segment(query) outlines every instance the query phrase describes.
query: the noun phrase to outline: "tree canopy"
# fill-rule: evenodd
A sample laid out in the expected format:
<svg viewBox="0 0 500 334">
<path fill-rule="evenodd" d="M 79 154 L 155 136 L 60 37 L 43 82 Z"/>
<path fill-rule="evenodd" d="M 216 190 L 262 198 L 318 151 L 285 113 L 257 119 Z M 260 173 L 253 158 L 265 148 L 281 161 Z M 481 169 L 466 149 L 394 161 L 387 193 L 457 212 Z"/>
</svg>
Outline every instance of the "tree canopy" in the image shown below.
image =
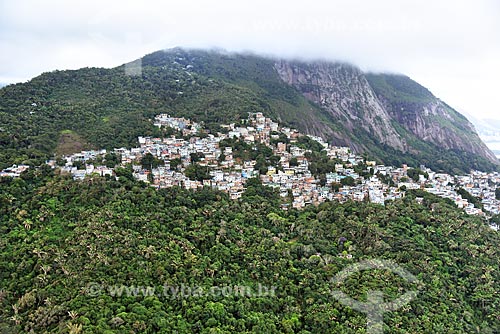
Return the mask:
<svg viewBox="0 0 500 334">
<path fill-rule="evenodd" d="M 410 290 L 418 289 L 419 295 L 402 309 L 384 314 L 384 333 L 500 333 L 500 297 L 497 292 L 500 236 L 480 218 L 468 216 L 444 200 L 428 194 L 421 205 L 416 202 L 417 193 L 410 193 L 404 199 L 382 205 L 353 202 L 342 203 L 330 202 L 300 211 L 280 209 L 278 194 L 255 179 L 248 182 L 248 190 L 240 200 L 230 200 L 227 194 L 209 189 L 190 191 L 178 188 L 156 190 L 122 175 L 117 181 L 95 176 L 79 182 L 57 175 L 50 168 L 43 170 L 30 170 L 17 179 L 0 178 L 0 329 L 20 332 L 49 333 L 174 333 L 365 333 L 366 316 L 334 300 L 330 290 L 339 288 L 354 299 L 363 300 L 369 290 L 380 290 L 391 301 Z M 380 270 L 360 272 L 334 288 L 330 279 L 343 269 L 362 260 L 374 258 L 392 260 L 416 276 L 421 284 L 410 284 L 394 274 Z M 168 287 L 198 287 L 206 291 L 213 287 L 246 286 L 258 292 L 259 285 L 275 288 L 275 295 L 204 295 L 188 294 L 174 298 Z M 156 294 L 148 295 L 136 290 L 118 296 L 116 288 L 153 287 Z"/>
</svg>

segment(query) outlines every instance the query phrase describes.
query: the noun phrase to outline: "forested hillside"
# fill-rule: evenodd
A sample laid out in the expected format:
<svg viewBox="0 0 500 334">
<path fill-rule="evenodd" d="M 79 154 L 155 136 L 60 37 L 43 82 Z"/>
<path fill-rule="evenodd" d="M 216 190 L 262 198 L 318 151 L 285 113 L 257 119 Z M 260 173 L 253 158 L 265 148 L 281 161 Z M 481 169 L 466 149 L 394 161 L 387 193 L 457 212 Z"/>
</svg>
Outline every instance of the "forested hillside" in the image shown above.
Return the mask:
<svg viewBox="0 0 500 334">
<path fill-rule="evenodd" d="M 449 202 L 419 190 L 407 190 L 405 198 L 379 205 L 366 202 L 329 202 L 299 210 L 281 210 L 282 199 L 273 188 L 264 187 L 259 179 L 248 179 L 241 199 L 231 201 L 228 194 L 205 188 L 192 192 L 178 187 L 157 189 L 134 179 L 132 163 L 115 169 L 112 177 L 89 176 L 78 182 L 45 164 L 46 160 L 86 149 L 135 147 L 139 136 L 164 137 L 176 131 L 154 126 L 152 120 L 158 113 L 188 118 L 203 125 L 201 136 L 225 130 L 220 125 L 245 122 L 249 112 L 260 112 L 276 121 L 308 134 L 319 135 L 334 144 L 343 144 L 388 164 L 425 164 L 436 171 L 467 172 L 472 168 L 492 171 L 497 166 L 465 118 L 407 77 L 387 75 L 366 75 L 349 64 L 284 62 L 258 56 L 175 49 L 144 56 L 141 76 L 127 76 L 123 66 L 111 69 L 90 68 L 46 73 L 26 83 L 0 88 L 0 170 L 15 163 L 41 167 L 29 169 L 16 178 L 0 177 L 0 333 L 366 333 L 367 317 L 336 300 L 331 290 L 340 290 L 353 298 L 365 302 L 370 291 L 383 291 L 386 300 L 394 300 L 408 291 L 418 291 L 417 297 L 396 311 L 384 313 L 385 333 L 500 333 L 499 256 L 500 235 L 483 218 L 469 216 Z M 378 269 L 359 272 L 337 285 L 332 280 L 339 272 L 366 259 L 391 260 L 415 276 L 418 283 L 409 283 L 393 272 Z M 231 148 L 235 158 L 252 157 L 263 174 L 267 173 L 266 158 L 280 160 L 268 146 L 256 145 L 255 149 L 236 140 L 226 138 L 219 146 Z M 302 136 L 296 142 L 301 147 L 315 146 L 309 170 L 317 177 L 333 171 L 336 162 L 319 153 L 323 146 Z M 193 179 L 205 180 L 206 169 L 185 168 Z M 150 153 L 142 163 L 153 168 L 154 156 Z"/>
<path fill-rule="evenodd" d="M 366 333 L 366 316 L 334 300 L 331 289 L 340 289 L 354 298 L 365 301 L 367 290 L 382 290 L 387 299 L 393 299 L 410 290 L 419 290 L 418 297 L 399 310 L 384 314 L 385 333 L 500 333 L 500 298 L 498 288 L 500 260 L 498 255 L 499 235 L 479 218 L 468 216 L 446 202 L 427 194 L 414 193 L 401 200 L 383 206 L 366 203 L 327 203 L 301 211 L 279 209 L 279 199 L 271 188 L 262 187 L 258 181 L 249 182 L 247 191 L 240 201 L 229 200 L 226 194 L 206 189 L 195 193 L 176 188 L 157 190 L 133 180 L 128 170 L 119 170 L 119 181 L 95 177 L 79 182 L 57 175 L 48 166 L 36 171 L 30 170 L 17 179 L 3 178 L 0 182 L 0 332 L 5 333 L 349 333 Z M 157 293 L 167 286 L 202 287 L 247 286 L 257 291 L 260 285 L 275 288 L 275 295 L 190 295 L 173 297 L 169 294 L 117 296 L 111 288 L 116 286 L 155 287 Z M 408 283 L 395 274 L 380 269 L 358 273 L 340 286 L 333 286 L 331 280 L 337 273 L 360 260 L 374 258 L 392 260 L 417 277 L 419 284 Z M 415 196 L 423 196 L 423 204 L 417 204 Z"/>
<path fill-rule="evenodd" d="M 484 145 L 466 119 L 441 102 L 420 85 L 400 79 L 395 83 L 383 75 L 366 75 L 352 65 L 316 62 L 309 64 L 285 61 L 278 64 L 278 60 L 259 56 L 197 50 L 172 49 L 153 53 L 141 58 L 142 72 L 140 76 L 128 76 L 123 65 L 112 69 L 86 68 L 74 71 L 56 71 L 43 74 L 25 83 L 0 88 L 0 169 L 15 164 L 39 165 L 54 155 L 68 154 L 91 148 L 113 148 L 135 146 L 137 136 L 160 135 L 150 120 L 157 114 L 166 113 L 204 123 L 212 132 L 219 130 L 219 125 L 232 123 L 246 118 L 249 112 L 261 112 L 267 117 L 305 133 L 320 136 L 332 144 L 350 147 L 358 153 L 365 153 L 389 166 L 407 163 L 415 167 L 423 164 L 437 171 L 443 170 L 452 174 L 467 173 L 472 169 L 488 171 L 495 170 L 498 161 Z M 400 101 L 394 98 L 414 99 L 423 92 L 429 93 L 416 104 L 404 100 L 406 109 L 402 113 Z M 433 110 L 432 117 L 423 117 L 429 108 Z"/>
<path fill-rule="evenodd" d="M 55 153 L 69 153 L 91 148 L 108 148 L 129 147 L 137 145 L 137 136 L 159 135 L 157 128 L 152 125 L 151 119 L 157 114 L 166 113 L 203 122 L 211 131 L 218 131 L 220 124 L 226 124 L 248 118 L 248 112 L 264 112 L 266 116 L 281 119 L 287 124 L 294 126 L 307 125 L 307 120 L 319 112 L 317 108 L 310 105 L 299 93 L 276 78 L 274 83 L 269 83 L 272 96 L 262 89 L 248 86 L 253 78 L 247 78 L 247 84 L 238 84 L 224 80 L 211 71 L 210 63 L 202 63 L 204 71 L 198 73 L 181 63 L 156 64 L 153 55 L 145 57 L 142 77 L 126 76 L 123 66 L 113 69 L 88 68 L 75 71 L 57 71 L 43 74 L 26 84 L 11 85 L 0 90 L 0 134 L 0 169 L 14 163 L 40 164 Z M 259 67 L 258 58 L 254 57 L 236 67 L 251 70 Z M 308 109 L 313 115 L 303 115 Z"/>
</svg>

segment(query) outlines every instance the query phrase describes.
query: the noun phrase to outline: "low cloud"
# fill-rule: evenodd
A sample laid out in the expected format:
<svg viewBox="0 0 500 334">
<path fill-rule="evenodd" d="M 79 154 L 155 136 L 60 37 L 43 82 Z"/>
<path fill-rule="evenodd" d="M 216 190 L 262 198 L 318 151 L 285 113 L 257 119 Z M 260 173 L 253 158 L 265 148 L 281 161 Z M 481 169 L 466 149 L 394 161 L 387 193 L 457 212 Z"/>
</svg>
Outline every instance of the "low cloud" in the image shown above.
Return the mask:
<svg viewBox="0 0 500 334">
<path fill-rule="evenodd" d="M 496 32 L 500 31 L 500 5 L 494 0 L 480 0 L 473 2 L 464 0 L 416 1 L 381 0 L 377 1 L 346 0 L 297 2 L 293 1 L 218 1 L 209 3 L 202 1 L 101 1 L 91 0 L 83 2 L 19 0 L 0 3 L 0 82 L 21 81 L 53 69 L 75 69 L 87 66 L 113 67 L 140 57 L 156 50 L 178 46 L 193 47 L 218 47 L 233 51 L 248 51 L 284 57 L 349 61 L 365 70 L 399 72 L 406 74 L 428 87 L 435 94 L 459 110 L 464 110 L 478 118 L 498 117 L 495 109 L 500 102 L 495 86 L 500 73 L 500 42 Z"/>
</svg>

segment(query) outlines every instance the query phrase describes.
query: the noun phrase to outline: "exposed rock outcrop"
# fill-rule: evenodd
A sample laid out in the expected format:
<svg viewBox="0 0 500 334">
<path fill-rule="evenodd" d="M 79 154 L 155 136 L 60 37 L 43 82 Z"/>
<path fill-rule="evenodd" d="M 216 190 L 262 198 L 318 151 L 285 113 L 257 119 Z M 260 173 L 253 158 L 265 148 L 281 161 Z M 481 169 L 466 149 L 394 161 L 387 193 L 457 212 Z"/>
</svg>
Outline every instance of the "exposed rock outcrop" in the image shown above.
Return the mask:
<svg viewBox="0 0 500 334">
<path fill-rule="evenodd" d="M 424 87 L 407 77 L 400 75 L 374 74 L 366 74 L 352 65 L 340 63 L 314 62 L 310 63 L 281 60 L 275 62 L 274 66 L 280 78 L 286 83 L 296 88 L 302 95 L 322 108 L 335 120 L 340 123 L 345 131 L 336 134 L 334 142 L 347 141 L 353 143 L 353 139 L 364 133 L 376 142 L 402 152 L 419 153 L 419 147 L 409 144 L 417 139 L 434 146 L 447 150 L 462 151 L 482 157 L 493 163 L 499 163 L 495 156 L 480 139 L 473 126 L 466 118 L 438 99 Z M 358 141 L 353 147 L 359 151 L 369 150 L 369 147 Z"/>
<path fill-rule="evenodd" d="M 310 64 L 284 61 L 277 61 L 275 67 L 282 80 L 298 89 L 304 96 L 322 107 L 336 119 L 342 122 L 343 127 L 351 132 L 355 129 L 362 128 L 379 142 L 385 144 L 402 151 L 406 151 L 406 141 L 395 130 L 391 123 L 391 117 L 381 105 L 362 72 L 355 67 L 345 64 L 319 62 Z"/>
</svg>

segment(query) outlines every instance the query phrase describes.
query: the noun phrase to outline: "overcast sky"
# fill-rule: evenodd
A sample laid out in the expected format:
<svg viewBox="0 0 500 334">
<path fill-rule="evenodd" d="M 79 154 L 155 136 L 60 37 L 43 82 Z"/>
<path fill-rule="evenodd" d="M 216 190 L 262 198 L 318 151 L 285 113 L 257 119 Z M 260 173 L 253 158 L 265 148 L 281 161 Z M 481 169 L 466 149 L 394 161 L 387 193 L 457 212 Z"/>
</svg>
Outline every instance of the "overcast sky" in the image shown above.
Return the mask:
<svg viewBox="0 0 500 334">
<path fill-rule="evenodd" d="M 24 81 L 46 71 L 79 68 L 87 66 L 113 67 L 158 50 L 177 46 L 192 47 L 218 47 L 233 51 L 247 51 L 287 57 L 318 58 L 348 61 L 366 70 L 404 73 L 430 89 L 434 94 L 458 110 L 479 118 L 500 118 L 500 96 L 498 80 L 500 76 L 500 0 L 334 0 L 317 1 L 225 0 L 202 1 L 188 0 L 138 1 L 98 0 L 75 1 L 59 0 L 0 0 L 0 82 L 10 83 Z"/>
</svg>

